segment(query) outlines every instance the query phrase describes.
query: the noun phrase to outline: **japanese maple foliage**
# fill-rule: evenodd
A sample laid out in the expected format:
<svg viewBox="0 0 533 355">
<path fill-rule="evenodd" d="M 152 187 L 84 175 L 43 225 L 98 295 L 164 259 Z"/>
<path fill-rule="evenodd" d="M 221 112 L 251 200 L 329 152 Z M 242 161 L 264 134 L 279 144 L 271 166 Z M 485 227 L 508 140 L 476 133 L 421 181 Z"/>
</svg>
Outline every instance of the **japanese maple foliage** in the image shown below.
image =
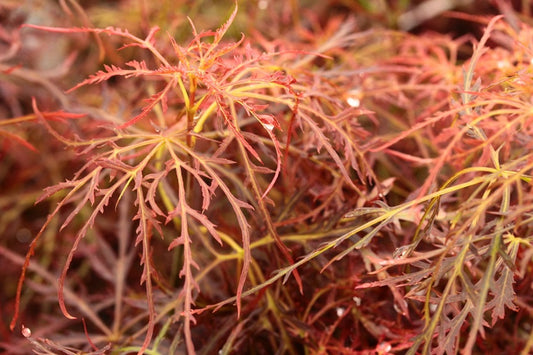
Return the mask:
<svg viewBox="0 0 533 355">
<path fill-rule="evenodd" d="M 7 116 L 0 124 L 3 158 L 0 232 L 8 237 L 0 246 L 0 255 L 10 263 L 10 275 L 22 269 L 17 285 L 6 289 L 11 331 L 20 330 L 24 338 L 2 342 L 6 351 L 48 353 L 228 354 L 232 353 L 343 354 L 445 354 L 496 351 L 526 354 L 533 344 L 527 291 L 530 287 L 532 210 L 531 29 L 510 6 L 498 5 L 504 16 L 447 15 L 480 24 L 482 35 L 414 34 L 363 24 L 380 19 L 371 3 L 358 0 L 353 17 L 338 16 L 320 5 L 276 4 L 234 4 L 226 20 L 215 30 L 197 30 L 210 19 L 200 0 L 193 15 L 168 11 L 166 18 L 151 5 L 133 6 L 131 1 L 121 1 L 104 11 L 97 6 L 88 11 L 72 0 L 61 2 L 61 11 L 71 16 L 69 22 L 5 27 L 1 34 L 13 54 L 0 58 Z M 53 74 L 28 62 L 21 66 L 12 61 L 27 35 L 62 39 L 67 49 Z M 409 10 L 383 4 L 402 22 Z M 20 81 L 37 84 L 27 95 L 20 94 Z M 183 8 L 186 4 L 162 1 L 160 6 Z M 271 35 L 264 28 L 271 21 Z"/>
</svg>

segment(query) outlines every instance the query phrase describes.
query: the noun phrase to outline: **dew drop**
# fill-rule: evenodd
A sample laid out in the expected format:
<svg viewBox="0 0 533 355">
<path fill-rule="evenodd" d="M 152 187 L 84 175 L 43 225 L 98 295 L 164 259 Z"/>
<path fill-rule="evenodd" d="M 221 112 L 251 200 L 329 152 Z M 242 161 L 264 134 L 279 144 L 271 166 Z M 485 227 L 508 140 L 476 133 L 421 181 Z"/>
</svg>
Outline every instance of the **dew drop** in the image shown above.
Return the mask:
<svg viewBox="0 0 533 355">
<path fill-rule="evenodd" d="M 497 67 L 498 69 L 502 69 L 508 67 L 509 65 L 508 61 L 504 60 L 500 60 L 498 61 L 497 62 Z"/>
<path fill-rule="evenodd" d="M 390 352 L 390 351 L 392 348 L 392 347 L 389 343 L 383 342 L 377 346 L 376 350 L 378 354 L 384 354 Z"/>
<path fill-rule="evenodd" d="M 360 105 L 360 100 L 356 98 L 350 97 L 347 98 L 347 103 L 352 107 L 359 107 Z"/>
<path fill-rule="evenodd" d="M 361 99 L 362 95 L 361 91 L 358 89 L 354 89 L 350 91 L 349 91 L 346 96 L 346 101 L 350 107 L 359 107 L 361 103 Z"/>
<path fill-rule="evenodd" d="M 32 333 L 31 330 L 23 325 L 22 324 L 22 328 L 21 332 L 24 337 L 27 338 L 31 337 Z"/>
<path fill-rule="evenodd" d="M 403 315 L 406 316 L 404 309 L 408 308 L 407 307 L 407 302 L 404 300 L 399 301 L 402 303 L 401 305 L 396 303 L 396 301 L 393 305 L 394 310 L 398 313 Z"/>
<path fill-rule="evenodd" d="M 361 298 L 355 296 L 352 298 L 356 305 L 356 306 L 360 306 L 362 301 Z"/>
<path fill-rule="evenodd" d="M 270 124 L 263 124 L 263 125 L 267 130 L 272 131 L 274 129 L 274 125 Z"/>
</svg>

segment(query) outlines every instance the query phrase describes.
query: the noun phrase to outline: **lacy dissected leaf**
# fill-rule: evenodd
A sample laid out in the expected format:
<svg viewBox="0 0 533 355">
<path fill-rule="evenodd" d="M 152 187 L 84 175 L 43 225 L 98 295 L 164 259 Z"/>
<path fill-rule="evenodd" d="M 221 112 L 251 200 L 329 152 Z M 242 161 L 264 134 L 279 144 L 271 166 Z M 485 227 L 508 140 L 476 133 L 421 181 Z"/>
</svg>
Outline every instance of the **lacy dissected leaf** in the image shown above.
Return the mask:
<svg viewBox="0 0 533 355">
<path fill-rule="evenodd" d="M 104 71 L 101 70 L 96 73 L 92 75 L 87 79 L 79 83 L 75 86 L 66 92 L 71 92 L 83 86 L 91 84 L 96 84 L 101 83 L 110 79 L 116 76 L 122 76 L 126 78 L 147 75 L 152 75 L 155 73 L 152 71 L 147 69 L 145 64 L 143 68 L 137 67 L 132 68 L 134 69 L 123 69 L 117 66 L 113 65 L 104 65 Z"/>
<path fill-rule="evenodd" d="M 161 104 L 164 112 L 167 107 L 167 95 L 169 91 L 175 87 L 175 81 L 171 79 L 161 91 L 155 94 L 148 100 L 148 104 L 143 108 L 140 114 L 130 119 L 124 123 L 117 128 L 123 129 L 133 125 L 142 119 L 152 111 L 156 105 Z"/>
<path fill-rule="evenodd" d="M 511 310 L 517 311 L 518 307 L 514 304 L 515 294 L 513 285 L 514 283 L 514 272 L 505 266 L 501 273 L 494 282 L 494 287 L 492 288 L 493 298 L 485 305 L 486 309 L 492 309 L 492 325 L 494 325 L 499 318 L 504 318 L 505 314 L 505 309 L 507 308 Z"/>
<path fill-rule="evenodd" d="M 492 309 L 491 318 L 492 316 L 492 327 L 496 323 L 499 318 L 504 318 L 506 308 L 516 311 L 519 309 L 514 302 L 515 298 L 514 281 L 515 270 L 511 269 L 507 264 L 501 263 L 499 274 L 491 285 L 491 292 L 493 297 L 486 305 L 486 309 L 488 310 Z M 506 238 L 508 242 L 507 252 L 511 262 L 515 262 L 519 246 L 524 241 L 510 234 Z"/>
<path fill-rule="evenodd" d="M 434 349 L 435 353 L 440 355 L 445 353 L 448 355 L 456 354 L 456 350 L 458 347 L 458 340 L 465 321 L 469 313 L 469 307 L 463 307 L 459 313 L 449 319 L 446 314 L 443 314 L 441 318 L 441 326 L 439 327 L 438 338 L 438 346 Z"/>
<path fill-rule="evenodd" d="M 140 282 L 145 284 L 148 310 L 148 319 L 147 328 L 144 341 L 138 353 L 142 353 L 149 345 L 151 341 L 155 326 L 155 321 L 156 314 L 154 302 L 154 295 L 152 283 L 152 275 L 155 274 L 151 259 L 151 245 L 150 240 L 152 236 L 152 227 L 158 228 L 159 223 L 155 218 L 155 213 L 149 209 L 145 202 L 144 193 L 142 183 L 142 178 L 141 174 L 136 174 L 135 179 L 135 189 L 137 197 L 136 203 L 138 208 L 137 214 L 134 218 L 140 220 L 136 232 L 137 236 L 135 244 L 142 243 L 142 250 L 141 263 L 143 270 L 141 277 Z"/>
</svg>

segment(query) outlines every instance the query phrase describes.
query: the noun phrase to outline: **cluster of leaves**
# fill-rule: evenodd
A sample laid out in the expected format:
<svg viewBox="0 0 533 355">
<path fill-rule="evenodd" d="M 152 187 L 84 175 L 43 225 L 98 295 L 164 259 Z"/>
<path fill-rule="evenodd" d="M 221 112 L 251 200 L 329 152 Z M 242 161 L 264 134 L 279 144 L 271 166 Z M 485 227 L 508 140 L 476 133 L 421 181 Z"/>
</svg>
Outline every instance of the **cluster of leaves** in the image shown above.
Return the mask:
<svg viewBox="0 0 533 355">
<path fill-rule="evenodd" d="M 416 353 L 470 353 L 491 347 L 513 352 L 533 346 L 533 333 L 527 329 L 532 248 L 531 139 L 532 29 L 508 11 L 507 18 L 470 17 L 486 26 L 482 39 L 430 34 L 420 36 L 380 29 L 360 31 L 354 19 L 331 17 L 325 25 L 313 15 L 294 33 L 270 40 L 256 32 L 253 43 L 242 35 L 231 41 L 227 34 L 238 13 L 236 5 L 228 20 L 215 31 L 198 32 L 191 19 L 192 38 L 181 45 L 170 30 L 163 35 L 158 27 L 147 28 L 144 37 L 119 27 L 94 28 L 86 17 L 80 27 L 23 26 L 22 33 L 43 33 L 60 38 L 93 35 L 97 40 L 100 57 L 109 62 L 63 94 L 43 73 L 1 63 L 4 76 L 39 83 L 54 99 L 27 98 L 28 114 L 12 109 L 13 118 L 0 122 L 6 145 L 2 151 L 17 169 L 1 177 L 16 193 L 2 194 L 0 208 L 14 212 L 0 217 L 0 231 L 8 231 L 13 222 L 25 224 L 26 234 L 38 228 L 24 260 L 12 245 L 0 245 L 0 255 L 22 269 L 13 303 L 12 331 L 22 317 L 22 330 L 33 350 L 42 353 L 214 353 L 241 353 L 260 348 L 266 353 Z M 33 150 L 50 165 L 50 180 L 43 178 L 20 199 L 21 185 L 29 179 L 18 165 Z M 60 313 L 37 305 L 38 313 L 52 313 L 52 326 L 30 325 L 31 297 L 25 289 L 59 303 Z M 63 2 L 64 8 L 83 14 L 74 1 Z M 28 135 L 32 129 L 47 138 L 44 144 Z M 500 345 L 488 340 L 488 332 L 499 333 Z M 41 211 L 32 211 L 31 202 L 48 203 Z M 71 54 L 62 65 L 66 70 L 77 60 Z M 20 40 L 14 37 L 8 41 L 16 53 Z M 25 153 L 13 153 L 12 145 L 21 146 Z M 42 184 L 50 186 L 37 197 Z"/>
</svg>

